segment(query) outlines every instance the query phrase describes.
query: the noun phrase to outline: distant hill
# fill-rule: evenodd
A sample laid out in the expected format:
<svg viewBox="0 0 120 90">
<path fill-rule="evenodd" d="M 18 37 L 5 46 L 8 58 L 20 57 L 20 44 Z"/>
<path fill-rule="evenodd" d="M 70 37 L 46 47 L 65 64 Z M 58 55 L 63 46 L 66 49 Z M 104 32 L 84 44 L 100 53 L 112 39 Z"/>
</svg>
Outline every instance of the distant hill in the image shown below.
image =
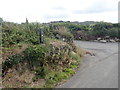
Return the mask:
<svg viewBox="0 0 120 90">
<path fill-rule="evenodd" d="M 86 21 L 84 22 L 80 22 L 80 24 L 84 25 L 91 24 L 95 24 L 99 22 L 91 21 Z"/>
<path fill-rule="evenodd" d="M 95 24 L 99 22 L 93 21 L 87 21 L 83 22 L 73 21 L 75 22 L 67 21 L 52 21 L 49 23 L 72 23 L 85 25 Z"/>
</svg>

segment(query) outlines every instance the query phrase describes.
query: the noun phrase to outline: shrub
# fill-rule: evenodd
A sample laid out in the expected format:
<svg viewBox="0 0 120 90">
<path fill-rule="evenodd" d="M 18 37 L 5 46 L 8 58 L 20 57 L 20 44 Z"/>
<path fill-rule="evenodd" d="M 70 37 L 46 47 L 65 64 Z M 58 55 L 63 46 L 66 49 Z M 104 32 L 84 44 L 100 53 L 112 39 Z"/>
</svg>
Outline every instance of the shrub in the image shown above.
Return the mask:
<svg viewBox="0 0 120 90">
<path fill-rule="evenodd" d="M 64 41 L 68 42 L 72 42 L 73 40 L 73 35 L 66 29 L 68 28 L 62 27 L 58 27 L 58 29 L 53 31 L 53 33 L 57 39 L 59 39 L 63 40 L 64 37 L 65 40 Z"/>
<path fill-rule="evenodd" d="M 33 78 L 33 81 L 36 81 L 41 78 L 45 78 L 48 74 L 50 71 L 50 69 L 48 67 L 44 66 L 42 67 L 37 67 L 39 68 L 35 70 L 36 73 L 36 77 Z"/>
<path fill-rule="evenodd" d="M 15 65 L 18 64 L 24 60 L 24 59 L 23 55 L 17 54 L 11 56 L 3 63 L 2 67 L 3 71 L 4 71 L 9 68 L 11 68 Z"/>
<path fill-rule="evenodd" d="M 35 45 L 38 44 L 39 44 L 39 36 L 33 36 L 29 38 L 28 39 L 27 41 Z"/>
<path fill-rule="evenodd" d="M 108 35 L 110 35 L 110 37 L 115 38 L 115 37 L 119 37 L 118 31 L 119 33 L 120 30 L 117 28 L 112 28 L 108 30 Z"/>
<path fill-rule="evenodd" d="M 25 59 L 27 60 L 31 63 L 37 61 L 37 63 L 39 63 L 42 67 L 44 65 L 46 61 L 45 62 L 45 58 L 47 54 L 49 51 L 49 47 L 44 45 L 33 45 L 35 46 L 31 46 L 24 51 Z"/>
<path fill-rule="evenodd" d="M 66 65 L 70 62 L 69 55 L 70 51 L 71 53 L 71 46 L 68 44 L 64 42 L 58 41 L 54 41 L 50 43 L 51 46 L 50 50 L 51 48 L 48 58 L 48 63 L 51 64 L 51 65 L 54 69 L 54 66 L 56 70 L 57 65 L 62 65 L 65 64 L 63 65 L 67 64 Z"/>
</svg>

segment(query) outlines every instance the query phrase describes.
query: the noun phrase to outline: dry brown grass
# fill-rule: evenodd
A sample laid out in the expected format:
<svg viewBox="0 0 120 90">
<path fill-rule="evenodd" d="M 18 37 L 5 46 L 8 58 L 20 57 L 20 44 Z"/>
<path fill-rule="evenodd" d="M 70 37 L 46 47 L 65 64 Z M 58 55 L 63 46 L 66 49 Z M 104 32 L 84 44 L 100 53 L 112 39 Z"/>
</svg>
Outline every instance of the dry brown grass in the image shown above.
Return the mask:
<svg viewBox="0 0 120 90">
<path fill-rule="evenodd" d="M 45 83 L 45 80 L 43 79 L 39 79 L 38 81 L 34 82 L 33 81 L 34 76 L 35 78 L 35 74 L 29 70 L 28 66 L 30 65 L 22 64 L 20 64 L 18 65 L 17 66 L 12 68 L 8 70 L 6 75 L 3 77 L 2 82 L 2 88 L 33 88 L 34 86 L 34 88 L 38 87 L 42 87 Z"/>
<path fill-rule="evenodd" d="M 94 52 L 93 51 L 84 49 L 84 54 L 89 54 L 87 55 L 95 56 Z"/>
<path fill-rule="evenodd" d="M 19 54 L 23 52 L 28 46 L 28 44 L 22 44 L 21 47 L 13 49 L 14 53 Z"/>
<path fill-rule="evenodd" d="M 86 52 L 84 49 L 77 47 L 76 52 L 76 53 L 82 57 Z"/>
<path fill-rule="evenodd" d="M 3 62 L 10 56 L 15 54 L 19 54 L 23 52 L 28 46 L 28 44 L 21 44 L 21 46 L 16 48 L 3 48 L 2 46 L 2 57 L 1 61 Z"/>
</svg>

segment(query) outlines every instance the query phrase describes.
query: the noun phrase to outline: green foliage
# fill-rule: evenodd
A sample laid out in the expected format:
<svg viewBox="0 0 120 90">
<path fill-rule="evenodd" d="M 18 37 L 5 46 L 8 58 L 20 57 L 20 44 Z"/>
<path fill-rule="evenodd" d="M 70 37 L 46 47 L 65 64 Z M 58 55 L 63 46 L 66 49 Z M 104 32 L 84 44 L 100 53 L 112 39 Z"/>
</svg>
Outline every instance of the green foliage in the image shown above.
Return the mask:
<svg viewBox="0 0 120 90">
<path fill-rule="evenodd" d="M 73 40 L 73 35 L 68 31 L 66 27 L 61 26 L 60 28 L 60 26 L 56 26 L 57 28 L 57 29 L 53 31 L 53 33 L 55 36 L 55 38 L 62 40 L 64 39 L 62 38 L 66 39 L 63 41 L 68 42 L 72 42 Z"/>
<path fill-rule="evenodd" d="M 84 25 L 76 24 L 69 24 L 68 27 L 71 31 L 72 32 L 80 30 L 86 30 L 86 27 Z"/>
<path fill-rule="evenodd" d="M 49 51 L 49 48 L 47 46 L 43 45 L 33 45 L 35 46 L 31 46 L 24 51 L 25 59 L 30 61 L 31 62 L 38 61 L 39 64 L 43 65 L 45 63 L 45 59 L 46 55 Z"/>
<path fill-rule="evenodd" d="M 44 37 L 55 39 L 63 40 L 61 39 L 65 38 L 66 42 L 70 42 L 73 41 L 73 35 L 68 31 L 70 30 L 65 30 L 68 28 L 62 28 L 64 27 L 60 25 L 59 27 L 59 24 L 56 24 L 55 28 L 54 25 L 50 24 L 46 24 L 34 23 L 28 23 L 28 21 L 26 18 L 26 23 L 18 24 L 13 23 L 9 22 L 3 22 L 2 27 L 2 45 L 5 47 L 11 46 L 21 42 L 30 43 L 36 45 L 39 43 L 39 31 L 40 27 L 43 27 L 44 29 Z M 60 29 L 56 32 L 55 29 L 58 28 Z M 57 37 L 57 34 L 59 34 L 60 38 Z"/>
<path fill-rule="evenodd" d="M 78 67 L 76 64 L 72 64 L 71 63 L 70 68 L 74 69 Z"/>
<path fill-rule="evenodd" d="M 75 39 L 80 40 L 78 39 L 87 40 L 93 40 L 97 38 L 97 37 L 101 37 L 104 38 L 106 36 L 110 36 L 110 38 L 115 38 L 115 37 L 119 38 L 118 34 L 117 34 L 119 31 L 118 27 L 119 28 L 120 27 L 119 24 L 115 24 L 103 22 L 96 22 L 98 23 L 83 25 L 85 24 L 82 25 L 78 23 L 78 24 L 73 23 L 72 25 L 72 23 L 67 25 L 65 25 L 69 28 L 73 35 Z"/>
<path fill-rule="evenodd" d="M 103 36 L 101 37 L 106 36 L 107 36 L 108 28 L 109 30 L 112 26 L 113 28 L 112 24 L 104 23 L 98 23 L 94 25 L 93 28 L 93 35 L 97 36 L 98 37 Z"/>
<path fill-rule="evenodd" d="M 38 44 L 39 44 L 39 36 L 31 36 L 27 41 L 35 45 Z"/>
<path fill-rule="evenodd" d="M 75 60 L 79 61 L 80 60 L 80 56 L 77 54 L 72 52 L 71 51 L 70 56 L 73 60 Z"/>
<path fill-rule="evenodd" d="M 73 69 L 69 68 L 66 68 L 62 71 L 65 72 L 67 75 L 68 76 L 75 74 L 75 70 L 74 72 Z"/>
<path fill-rule="evenodd" d="M 11 68 L 13 66 L 18 64 L 24 60 L 24 57 L 22 55 L 18 54 L 14 55 L 13 55 L 8 58 L 4 63 L 3 65 L 3 69 Z"/>
<path fill-rule="evenodd" d="M 92 36 L 93 35 L 96 37 L 101 37 L 110 36 L 110 38 L 115 38 L 115 37 L 119 38 L 118 34 L 119 30 L 118 27 L 119 29 L 119 25 L 118 24 L 114 24 L 101 22 L 102 23 L 98 23 L 93 26 Z"/>
<path fill-rule="evenodd" d="M 48 64 L 51 64 L 51 67 L 55 69 L 57 69 L 57 66 L 60 65 L 66 65 L 67 66 L 70 61 L 69 54 L 71 52 L 71 48 L 69 44 L 67 44 L 64 42 L 58 41 L 56 41 L 51 44 L 50 52 L 48 58 Z"/>
<path fill-rule="evenodd" d="M 4 22 L 2 26 L 2 45 L 5 47 L 17 44 L 17 43 L 26 42 L 34 44 L 38 44 L 39 42 L 39 37 L 37 33 L 35 32 L 37 31 L 33 31 L 26 29 L 26 26 L 25 25 L 11 24 L 13 23 Z"/>
<path fill-rule="evenodd" d="M 76 62 L 79 58 L 80 57 L 76 54 L 77 55 L 70 54 L 73 49 L 76 50 L 75 46 L 74 49 L 71 44 L 72 42 L 73 44 L 73 36 L 70 31 L 69 28 L 71 28 L 71 30 L 75 30 L 74 29 L 73 27 L 68 27 L 71 25 L 69 23 L 47 24 L 33 23 L 29 23 L 27 19 L 26 18 L 26 22 L 21 24 L 17 24 L 9 22 L 3 22 L 2 28 L 3 34 L 2 41 L 4 49 L 5 48 L 10 48 L 14 50 L 14 47 L 12 46 L 16 46 L 20 48 L 23 47 L 19 44 L 23 43 L 27 44 L 29 46 L 26 50 L 26 48 L 21 51 L 20 54 L 16 54 L 9 57 L 8 58 L 3 64 L 3 68 L 4 72 L 5 70 L 13 67 L 20 63 L 20 64 L 24 63 L 28 69 L 33 71 L 36 76 L 33 79 L 33 81 L 36 81 L 40 79 L 41 78 L 46 80 L 47 81 L 46 85 L 50 87 L 57 82 L 61 81 L 62 79 L 66 79 L 68 78 L 75 73 L 74 70 L 77 66 L 77 64 L 75 63 L 71 63 L 74 61 Z M 40 27 L 43 27 L 44 29 L 44 37 L 45 41 L 44 44 L 39 44 L 39 31 Z M 84 29 L 87 27 L 83 26 L 75 25 L 75 28 L 78 29 Z M 63 39 L 64 37 L 64 41 Z"/>
<path fill-rule="evenodd" d="M 39 68 L 35 70 L 35 74 L 37 75 L 33 78 L 33 81 L 36 81 L 40 79 L 41 78 L 45 78 L 48 74 L 50 71 L 50 69 L 48 67 L 44 66 L 42 67 L 37 67 Z"/>
<path fill-rule="evenodd" d="M 44 28 L 44 34 L 45 36 L 50 38 L 54 38 L 52 28 L 51 29 L 49 25 L 45 25 Z"/>
<path fill-rule="evenodd" d="M 54 83 L 59 82 L 64 79 L 68 79 L 69 76 L 64 72 L 60 72 L 56 71 L 58 72 L 54 71 L 56 72 L 50 72 L 50 73 L 46 75 L 45 80 L 46 78 L 46 85 L 43 87 L 48 87 L 49 88 L 53 86 L 53 84 L 56 84 Z"/>
<path fill-rule="evenodd" d="M 111 28 L 110 30 L 109 28 L 108 35 L 110 35 L 110 37 L 115 38 L 115 37 L 119 37 L 119 33 L 118 35 L 119 29 L 117 28 Z"/>
<path fill-rule="evenodd" d="M 118 29 L 120 26 L 118 23 L 114 24 L 105 22 L 88 22 L 90 21 L 86 22 L 88 21 L 80 23 L 78 22 L 67 22 L 53 23 L 53 27 L 51 28 L 58 29 L 60 29 L 56 27 L 60 26 L 58 27 L 65 27 L 73 34 L 74 38 L 74 39 L 79 40 L 93 40 L 98 38 L 96 37 L 100 37 L 104 38 L 106 36 L 110 36 L 110 38 L 115 38 L 115 37 L 119 38 L 118 34 L 116 33 L 119 32 L 119 29 Z M 61 38 L 58 34 L 57 36 L 56 34 L 57 38 Z"/>
</svg>

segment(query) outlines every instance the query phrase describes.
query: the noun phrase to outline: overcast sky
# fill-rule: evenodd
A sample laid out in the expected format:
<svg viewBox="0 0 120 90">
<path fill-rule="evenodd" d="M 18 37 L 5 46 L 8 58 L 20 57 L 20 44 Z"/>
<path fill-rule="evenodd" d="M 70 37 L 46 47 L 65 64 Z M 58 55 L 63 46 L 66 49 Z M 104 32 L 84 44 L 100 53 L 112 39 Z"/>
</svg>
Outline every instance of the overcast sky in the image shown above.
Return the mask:
<svg viewBox="0 0 120 90">
<path fill-rule="evenodd" d="M 101 21 L 117 23 L 118 21 L 118 1 L 120 0 L 0 0 L 0 17 L 7 21 L 16 22 L 20 23 L 21 22 L 25 22 L 25 19 L 28 18 L 29 22 L 46 22 L 62 20 L 65 21 L 77 21 L 81 22 L 86 21 Z"/>
</svg>

